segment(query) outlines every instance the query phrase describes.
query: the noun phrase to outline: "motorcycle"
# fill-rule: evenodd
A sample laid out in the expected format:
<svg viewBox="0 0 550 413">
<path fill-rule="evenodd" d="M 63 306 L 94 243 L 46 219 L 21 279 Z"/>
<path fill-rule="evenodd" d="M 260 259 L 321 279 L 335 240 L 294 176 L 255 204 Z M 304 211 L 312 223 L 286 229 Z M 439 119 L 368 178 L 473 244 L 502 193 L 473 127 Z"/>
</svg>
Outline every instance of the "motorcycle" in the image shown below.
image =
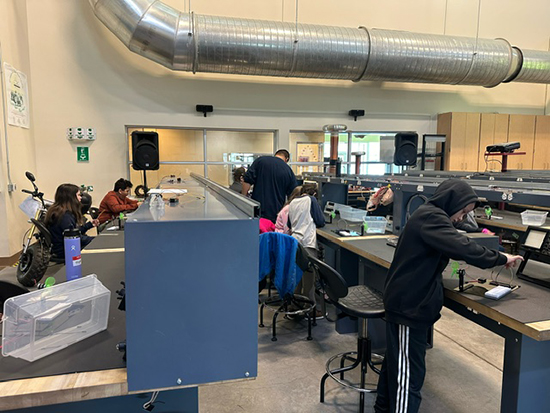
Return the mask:
<svg viewBox="0 0 550 413">
<path fill-rule="evenodd" d="M 52 205 L 52 202 L 44 199 L 44 194 L 39 191 L 35 183 L 36 179 L 32 173 L 26 172 L 26 176 L 32 184 L 34 189 L 33 191 L 24 189 L 21 191 L 31 195 L 19 207 L 30 217 L 31 227 L 24 236 L 22 253 L 21 253 L 17 267 L 17 279 L 19 283 L 26 287 L 33 287 L 40 281 L 46 272 L 51 255 L 51 246 L 52 244 L 51 235 L 44 223 L 45 218 L 48 207 Z"/>
</svg>

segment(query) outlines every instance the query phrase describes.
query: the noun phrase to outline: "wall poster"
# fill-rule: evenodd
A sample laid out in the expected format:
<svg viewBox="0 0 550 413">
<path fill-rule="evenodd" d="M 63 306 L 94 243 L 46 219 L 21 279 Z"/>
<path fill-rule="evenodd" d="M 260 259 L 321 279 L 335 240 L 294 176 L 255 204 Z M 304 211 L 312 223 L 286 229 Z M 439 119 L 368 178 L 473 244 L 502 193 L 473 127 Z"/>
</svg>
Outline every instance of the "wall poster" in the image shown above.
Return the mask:
<svg viewBox="0 0 550 413">
<path fill-rule="evenodd" d="M 12 67 L 12 66 L 4 62 L 4 67 L 6 91 L 6 103 L 8 111 L 8 124 L 25 128 L 30 128 L 29 103 L 27 83 L 27 78 L 25 74 Z"/>
</svg>

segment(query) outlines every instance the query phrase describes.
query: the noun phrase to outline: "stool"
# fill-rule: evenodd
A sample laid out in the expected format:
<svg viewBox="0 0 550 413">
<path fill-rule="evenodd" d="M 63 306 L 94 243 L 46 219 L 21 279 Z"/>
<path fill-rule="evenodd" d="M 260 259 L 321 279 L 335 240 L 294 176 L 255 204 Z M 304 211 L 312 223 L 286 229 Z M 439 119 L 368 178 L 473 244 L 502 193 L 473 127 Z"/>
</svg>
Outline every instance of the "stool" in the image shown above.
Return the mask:
<svg viewBox="0 0 550 413">
<path fill-rule="evenodd" d="M 272 341 L 277 341 L 276 330 L 276 323 L 278 315 L 281 314 L 293 316 L 298 316 L 303 315 L 307 316 L 308 322 L 308 333 L 307 340 L 312 340 L 311 330 L 312 325 L 316 326 L 315 312 L 316 306 L 310 299 L 304 296 L 296 294 L 289 294 L 284 300 L 277 296 L 269 297 L 264 301 L 261 302 L 260 309 L 260 320 L 259 327 L 264 327 L 263 318 L 263 311 L 265 307 L 274 312 L 272 323 Z"/>
<path fill-rule="evenodd" d="M 338 272 L 320 260 L 310 256 L 309 258 L 324 290 L 333 305 L 346 315 L 359 318 L 360 322 L 357 346 L 357 350 L 338 354 L 330 358 L 326 364 L 326 372 L 320 382 L 320 402 L 324 403 L 325 383 L 327 378 L 331 378 L 341 385 L 360 392 L 360 413 L 364 413 L 364 401 L 365 393 L 377 392 L 375 388 L 366 388 L 366 382 L 367 366 L 371 368 L 375 373 L 380 374 L 380 370 L 375 367 L 370 339 L 367 332 L 367 319 L 372 318 L 382 318 L 384 314 L 384 308 L 381 294 L 367 286 L 363 285 L 348 287 L 346 282 Z M 344 373 L 360 366 L 361 370 L 360 386 L 355 386 L 344 381 Z M 340 367 L 333 369 L 331 364 L 340 358 Z M 352 361 L 351 365 L 345 366 L 345 361 Z"/>
</svg>

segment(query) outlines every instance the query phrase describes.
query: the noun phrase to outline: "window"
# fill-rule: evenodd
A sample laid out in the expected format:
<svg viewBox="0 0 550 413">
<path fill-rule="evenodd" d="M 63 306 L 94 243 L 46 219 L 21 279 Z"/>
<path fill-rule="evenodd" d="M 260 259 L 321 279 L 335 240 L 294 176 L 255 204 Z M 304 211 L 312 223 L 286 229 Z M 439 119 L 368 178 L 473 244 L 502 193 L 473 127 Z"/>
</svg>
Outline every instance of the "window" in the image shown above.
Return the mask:
<svg viewBox="0 0 550 413">
<path fill-rule="evenodd" d="M 402 167 L 393 165 L 394 141 L 396 132 L 351 132 L 339 133 L 338 152 L 338 157 L 342 159 L 342 167 L 341 172 L 344 174 L 381 175 L 385 173 L 400 172 Z M 330 134 L 322 131 L 291 131 L 290 138 L 291 166 L 297 175 L 305 172 L 322 172 L 327 170 L 330 156 Z M 355 163 L 355 156 L 350 155 L 355 152 L 362 152 L 360 170 L 356 172 Z"/>
<path fill-rule="evenodd" d="M 223 130 L 172 128 L 160 128 L 128 127 L 130 180 L 135 184 L 143 181 L 143 171 L 135 171 L 131 166 L 132 155 L 131 132 L 136 131 L 156 131 L 159 135 L 159 151 L 160 167 L 158 171 L 147 171 L 147 182 L 149 187 L 156 187 L 163 177 L 171 175 L 185 179 L 192 172 L 206 177 L 222 185 L 229 186 L 232 182 L 232 175 L 233 169 L 242 166 L 248 167 L 260 155 L 271 155 L 275 146 L 275 131 Z"/>
</svg>

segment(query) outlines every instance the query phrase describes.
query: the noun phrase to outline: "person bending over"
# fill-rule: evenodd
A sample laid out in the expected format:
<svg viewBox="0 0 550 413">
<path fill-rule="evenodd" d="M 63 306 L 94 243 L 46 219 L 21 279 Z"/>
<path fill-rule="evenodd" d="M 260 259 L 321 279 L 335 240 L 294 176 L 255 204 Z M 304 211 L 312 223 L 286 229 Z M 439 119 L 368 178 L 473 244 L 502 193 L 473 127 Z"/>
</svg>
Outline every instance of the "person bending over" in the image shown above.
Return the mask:
<svg viewBox="0 0 550 413">
<path fill-rule="evenodd" d="M 52 236 L 52 254 L 59 259 L 64 259 L 64 241 L 63 232 L 67 229 L 79 228 L 81 235 L 81 248 L 87 246 L 94 238 L 84 234 L 93 227 L 99 225 L 99 221 L 95 219 L 89 222 L 85 223 L 82 213 L 80 189 L 75 185 L 66 183 L 59 186 L 56 191 L 54 204 L 49 208 L 45 219 L 45 223 Z"/>
<path fill-rule="evenodd" d="M 387 348 L 378 383 L 377 396 L 374 408 L 376 413 L 387 412 L 413 413 L 419 410 L 421 399 L 421 390 L 426 373 L 425 356 L 428 331 L 440 317 L 444 296 L 442 273 L 451 259 L 464 261 L 479 268 L 488 268 L 500 265 L 513 266 L 522 260 L 522 256 L 513 256 L 483 247 L 457 231 L 452 224 L 461 220 L 476 207 L 478 199 L 474 191 L 464 180 L 451 179 L 441 183 L 430 200 L 415 211 L 406 224 L 398 242 L 393 260 L 386 279 L 384 297 Z"/>
<path fill-rule="evenodd" d="M 139 205 L 138 201 L 128 198 L 129 192 L 133 185 L 130 181 L 121 178 L 115 182 L 113 191 L 109 191 L 105 196 L 101 202 L 99 208 L 100 213 L 98 218 L 100 223 L 101 224 L 118 216 L 122 212 L 128 212 L 136 210 Z"/>
</svg>

